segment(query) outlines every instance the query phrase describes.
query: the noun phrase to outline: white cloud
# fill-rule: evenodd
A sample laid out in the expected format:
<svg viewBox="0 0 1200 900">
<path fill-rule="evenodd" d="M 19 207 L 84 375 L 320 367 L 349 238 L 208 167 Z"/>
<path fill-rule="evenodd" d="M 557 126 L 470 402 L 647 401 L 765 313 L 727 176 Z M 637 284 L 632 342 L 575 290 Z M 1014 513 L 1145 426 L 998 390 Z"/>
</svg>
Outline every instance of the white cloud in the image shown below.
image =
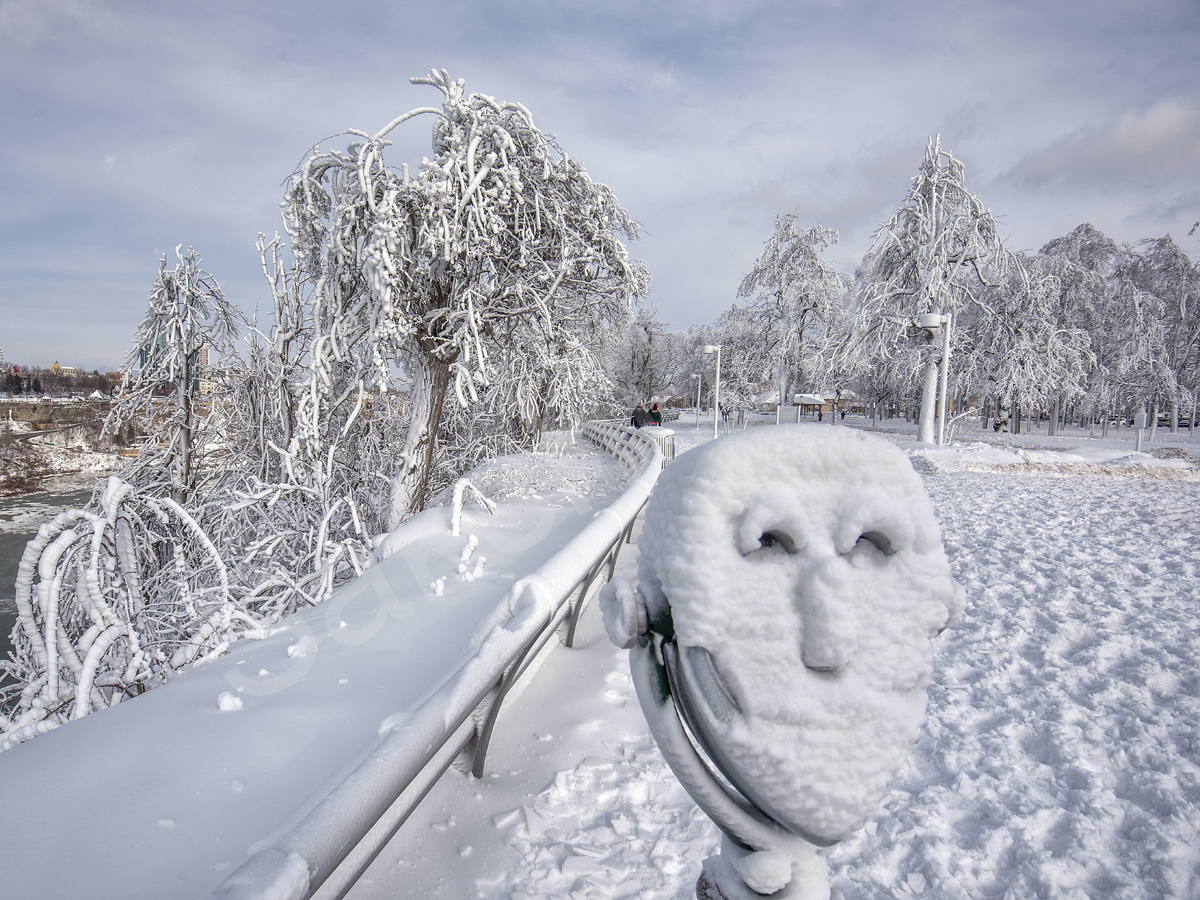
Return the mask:
<svg viewBox="0 0 1200 900">
<path fill-rule="evenodd" d="M 110 18 L 107 8 L 97 0 L 0 0 L 0 37 L 23 44 L 35 43 L 52 37 L 63 30 Z"/>
<path fill-rule="evenodd" d="M 450 0 L 426 7 L 355 0 L 252 4 L 140 0 L 0 0 L 0 197 L 0 321 L 16 323 L 18 308 L 68 310 L 72 296 L 124 319 L 112 328 L 128 335 L 137 323 L 159 250 L 193 243 L 230 296 L 246 308 L 264 291 L 252 245 L 254 232 L 277 230 L 281 184 L 314 142 L 349 127 L 371 130 L 433 97 L 406 79 L 443 65 L 471 89 L 521 103 L 645 225 L 644 238 L 629 249 L 652 266 L 655 302 L 672 326 L 709 322 L 735 299 L 737 287 L 773 228 L 774 215 L 789 211 L 842 232 L 834 261 L 851 270 L 874 231 L 903 197 L 928 137 L 936 133 L 968 167 L 969 183 L 1025 246 L 1035 246 L 1085 220 L 1124 240 L 1164 232 L 1167 217 L 1185 218 L 1194 189 L 1197 103 L 1185 81 L 1200 66 L 1193 36 L 1200 17 L 1193 0 L 1150 0 L 1134 6 L 1112 2 L 1086 12 L 1068 0 L 1016 0 L 974 5 L 948 0 L 908 4 L 811 0 L 612 0 L 524 0 L 503 4 Z M 428 125 L 418 120 L 396 134 L 389 161 L 415 163 L 428 151 Z M 1139 164 L 1157 173 L 1163 183 L 1131 182 Z M 75 272 L 101 260 L 119 264 L 119 272 Z M 64 330 L 53 339 L 88 343 Z M 75 262 L 59 267 L 63 246 Z"/>
<path fill-rule="evenodd" d="M 1128 110 L 1100 127 L 1085 126 L 1046 147 L 1032 152 L 1013 168 L 1008 176 L 1031 187 L 1037 187 L 1053 180 L 1091 182 L 1102 186 L 1157 183 L 1182 178 L 1196 179 L 1200 174 L 1200 98 L 1193 96 L 1163 97 L 1146 108 Z"/>
</svg>

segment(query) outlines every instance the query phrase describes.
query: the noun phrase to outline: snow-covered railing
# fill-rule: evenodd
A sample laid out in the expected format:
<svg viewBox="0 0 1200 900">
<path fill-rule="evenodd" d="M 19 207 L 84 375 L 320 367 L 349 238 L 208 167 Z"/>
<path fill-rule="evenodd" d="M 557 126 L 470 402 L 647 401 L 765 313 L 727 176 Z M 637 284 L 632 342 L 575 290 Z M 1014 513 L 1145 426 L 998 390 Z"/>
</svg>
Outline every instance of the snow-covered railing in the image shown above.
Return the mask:
<svg viewBox="0 0 1200 900">
<path fill-rule="evenodd" d="M 601 571 L 610 579 L 622 544 L 629 541 L 635 519 L 647 501 L 662 467 L 662 453 L 652 438 L 625 424 L 593 421 L 585 426 L 582 434 L 618 458 L 631 475 L 624 492 L 538 569 L 518 579 L 477 629 L 478 649 L 429 699 L 407 713 L 376 748 L 311 811 L 272 848 L 256 853 L 223 882 L 213 896 L 227 900 L 302 900 L 318 894 L 324 900 L 343 897 L 458 755 L 470 754 L 474 774 L 481 777 L 491 730 L 507 693 L 561 626 L 566 629 L 566 646 L 572 645 L 576 622 Z"/>
<path fill-rule="evenodd" d="M 675 433 L 672 429 L 656 426 L 650 426 L 644 430 L 658 445 L 663 455 L 663 464 L 664 469 L 675 457 Z"/>
<path fill-rule="evenodd" d="M 621 420 L 604 420 L 588 422 L 583 429 L 584 435 L 618 457 L 627 467 L 640 461 L 639 453 L 644 452 L 646 445 L 644 438 L 650 437 L 658 447 L 663 457 L 662 466 L 666 466 L 674 457 L 674 432 L 669 429 L 660 429 L 653 426 L 645 426 L 641 429 L 637 429 Z"/>
</svg>

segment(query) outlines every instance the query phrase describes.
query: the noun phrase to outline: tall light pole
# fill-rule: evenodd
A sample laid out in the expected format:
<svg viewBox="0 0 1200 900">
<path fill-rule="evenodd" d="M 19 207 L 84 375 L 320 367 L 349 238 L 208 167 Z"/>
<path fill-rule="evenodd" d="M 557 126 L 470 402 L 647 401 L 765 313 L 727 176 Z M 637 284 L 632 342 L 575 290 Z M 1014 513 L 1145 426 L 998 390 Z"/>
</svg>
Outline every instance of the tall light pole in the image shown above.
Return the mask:
<svg viewBox="0 0 1200 900">
<path fill-rule="evenodd" d="M 937 445 L 945 444 L 945 425 L 948 385 L 948 368 L 950 353 L 951 315 L 945 314 L 930 313 L 921 316 L 918 322 L 919 327 L 934 331 L 941 328 L 942 347 L 941 358 L 939 362 L 939 380 L 936 418 L 937 436 Z"/>
<path fill-rule="evenodd" d="M 716 353 L 716 369 L 714 395 L 714 439 L 718 437 L 718 422 L 720 414 L 719 407 L 720 371 L 720 361 L 721 347 L 718 345 L 706 345 L 701 348 L 704 354 Z"/>
<path fill-rule="evenodd" d="M 689 377 L 697 379 L 696 394 L 695 417 L 695 425 L 697 431 L 699 428 L 699 416 L 701 396 L 701 389 L 702 375 L 698 373 L 694 373 Z"/>
</svg>

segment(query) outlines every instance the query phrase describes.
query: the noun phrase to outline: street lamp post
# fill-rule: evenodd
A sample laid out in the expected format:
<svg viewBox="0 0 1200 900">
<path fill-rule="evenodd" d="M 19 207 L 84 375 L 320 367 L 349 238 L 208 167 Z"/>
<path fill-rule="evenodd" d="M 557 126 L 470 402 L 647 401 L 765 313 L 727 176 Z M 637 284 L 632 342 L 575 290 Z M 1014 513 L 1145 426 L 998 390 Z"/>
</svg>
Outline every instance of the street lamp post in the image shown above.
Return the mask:
<svg viewBox="0 0 1200 900">
<path fill-rule="evenodd" d="M 937 410 L 936 414 L 937 444 L 942 446 L 945 442 L 945 422 L 948 386 L 948 369 L 950 353 L 951 315 L 945 314 L 930 313 L 921 316 L 918 322 L 919 327 L 934 331 L 941 329 L 942 346 L 939 367 Z"/>
<path fill-rule="evenodd" d="M 704 345 L 701 351 L 705 354 L 716 353 L 716 368 L 714 394 L 714 439 L 718 437 L 718 422 L 720 414 L 719 407 L 720 373 L 720 363 L 721 347 L 718 345 Z"/>
<path fill-rule="evenodd" d="M 695 424 L 696 430 L 699 430 L 699 416 L 701 396 L 701 391 L 702 375 L 698 373 L 693 373 L 690 377 L 697 379 L 696 393 L 695 416 Z"/>
</svg>

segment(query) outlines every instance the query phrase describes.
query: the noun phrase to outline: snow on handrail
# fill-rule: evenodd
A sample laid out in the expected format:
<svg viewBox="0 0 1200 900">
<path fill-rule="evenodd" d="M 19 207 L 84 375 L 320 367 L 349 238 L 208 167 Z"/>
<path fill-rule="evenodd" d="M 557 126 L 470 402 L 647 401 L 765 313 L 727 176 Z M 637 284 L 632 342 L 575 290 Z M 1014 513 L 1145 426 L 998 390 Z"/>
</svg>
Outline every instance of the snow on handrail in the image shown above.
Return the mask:
<svg viewBox="0 0 1200 900">
<path fill-rule="evenodd" d="M 212 896 L 224 900 L 304 900 L 320 889 L 322 898 L 342 898 L 461 751 L 476 740 L 476 772 L 480 772 L 490 726 L 506 690 L 569 615 L 571 632 L 592 584 L 607 561 L 610 579 L 622 541 L 628 541 L 634 521 L 647 501 L 662 467 L 662 453 L 654 440 L 628 425 L 611 422 L 588 422 L 582 434 L 620 460 L 630 476 L 624 492 L 538 569 L 518 579 L 480 625 L 478 650 L 435 693 L 408 714 L 360 764 L 272 848 L 254 854 L 219 886 Z M 472 714 L 487 708 L 487 724 L 482 733 Z"/>
</svg>

